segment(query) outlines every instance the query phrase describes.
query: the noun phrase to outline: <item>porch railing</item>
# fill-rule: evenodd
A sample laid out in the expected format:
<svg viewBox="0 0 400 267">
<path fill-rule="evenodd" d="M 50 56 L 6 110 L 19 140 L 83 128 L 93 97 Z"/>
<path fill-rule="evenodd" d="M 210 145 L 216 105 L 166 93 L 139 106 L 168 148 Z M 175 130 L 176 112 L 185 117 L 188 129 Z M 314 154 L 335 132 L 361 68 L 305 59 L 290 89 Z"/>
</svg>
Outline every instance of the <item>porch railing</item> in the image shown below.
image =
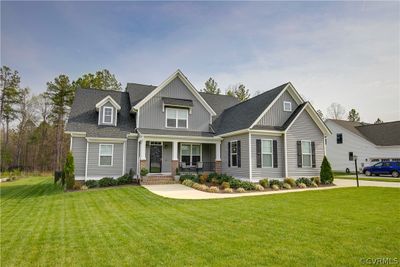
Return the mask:
<svg viewBox="0 0 400 267">
<path fill-rule="evenodd" d="M 194 172 L 198 173 L 207 172 L 215 172 L 215 162 L 198 162 L 193 166 L 191 166 L 187 164 L 184 162 L 179 162 L 179 171 L 182 173 L 187 173 Z"/>
</svg>

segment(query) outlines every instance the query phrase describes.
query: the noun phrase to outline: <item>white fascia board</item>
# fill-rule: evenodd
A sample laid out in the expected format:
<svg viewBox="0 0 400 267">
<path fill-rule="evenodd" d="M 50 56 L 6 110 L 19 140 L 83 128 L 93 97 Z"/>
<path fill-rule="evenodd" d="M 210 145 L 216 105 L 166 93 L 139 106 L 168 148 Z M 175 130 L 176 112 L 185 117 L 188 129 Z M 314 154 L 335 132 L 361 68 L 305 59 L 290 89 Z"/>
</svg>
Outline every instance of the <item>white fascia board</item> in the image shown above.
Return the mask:
<svg viewBox="0 0 400 267">
<path fill-rule="evenodd" d="M 235 131 L 229 132 L 223 134 L 217 135 L 220 137 L 226 137 L 242 134 L 248 133 L 249 131 L 249 129 L 245 128 L 247 129 L 243 129 Z"/>
<path fill-rule="evenodd" d="M 87 142 L 100 142 L 117 143 L 122 143 L 126 141 L 128 139 L 124 138 L 108 138 L 92 137 L 86 137 Z"/>
<path fill-rule="evenodd" d="M 252 129 L 271 108 L 286 91 L 291 95 L 298 105 L 299 105 L 305 102 L 304 101 L 292 84 L 289 82 L 281 92 L 260 115 L 253 123 L 250 127 Z"/>
<path fill-rule="evenodd" d="M 66 134 L 69 134 L 73 137 L 86 137 L 86 132 L 81 132 L 69 131 L 65 131 Z"/>
<path fill-rule="evenodd" d="M 216 115 L 215 111 L 209 106 L 207 102 L 203 99 L 199 93 L 186 77 L 182 72 L 178 69 L 155 89 L 138 103 L 134 106 L 133 105 L 132 110 L 138 110 L 148 101 L 164 88 L 173 80 L 177 77 L 181 80 L 192 93 L 200 102 L 207 110 L 208 112 L 214 116 Z"/>
<path fill-rule="evenodd" d="M 254 134 L 265 135 L 276 136 L 280 136 L 284 134 L 284 131 L 267 130 L 258 130 L 250 129 L 249 132 Z"/>
<path fill-rule="evenodd" d="M 109 94 L 108 96 L 104 98 L 96 104 L 96 110 L 99 110 L 101 106 L 102 106 L 109 101 L 117 110 L 118 112 L 121 108 L 121 107 Z"/>
<path fill-rule="evenodd" d="M 138 134 L 136 133 L 130 133 L 128 134 L 127 135 L 127 139 L 137 139 L 138 138 Z"/>
<path fill-rule="evenodd" d="M 144 134 L 140 134 L 140 138 L 142 138 L 147 141 L 159 141 L 170 142 L 175 141 L 180 142 L 184 141 L 185 142 L 195 142 L 210 143 L 214 143 L 219 142 L 223 139 L 219 137 L 206 137 L 186 136 L 174 136 L 164 135 Z"/>
</svg>

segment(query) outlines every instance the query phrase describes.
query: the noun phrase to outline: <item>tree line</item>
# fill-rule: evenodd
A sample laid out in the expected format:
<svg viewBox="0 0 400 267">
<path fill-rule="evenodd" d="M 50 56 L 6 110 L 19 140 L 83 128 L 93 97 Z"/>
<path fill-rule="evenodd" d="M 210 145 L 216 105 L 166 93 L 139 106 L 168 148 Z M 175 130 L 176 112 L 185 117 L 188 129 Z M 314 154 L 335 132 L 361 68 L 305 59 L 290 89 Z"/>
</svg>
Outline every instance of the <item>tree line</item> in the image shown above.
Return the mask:
<svg viewBox="0 0 400 267">
<path fill-rule="evenodd" d="M 47 87 L 45 93 L 34 95 L 28 87 L 20 87 L 21 79 L 19 72 L 3 65 L 0 71 L 0 86 L 1 90 L 0 101 L 0 128 L 1 132 L 0 145 L 0 170 L 4 171 L 17 168 L 22 170 L 43 172 L 57 170 L 61 170 L 69 145 L 69 140 L 64 132 L 65 125 L 74 97 L 77 88 L 89 88 L 105 90 L 122 90 L 121 83 L 106 69 L 100 70 L 94 73 L 85 74 L 73 81 L 66 75 L 61 74 L 45 84 Z"/>
</svg>

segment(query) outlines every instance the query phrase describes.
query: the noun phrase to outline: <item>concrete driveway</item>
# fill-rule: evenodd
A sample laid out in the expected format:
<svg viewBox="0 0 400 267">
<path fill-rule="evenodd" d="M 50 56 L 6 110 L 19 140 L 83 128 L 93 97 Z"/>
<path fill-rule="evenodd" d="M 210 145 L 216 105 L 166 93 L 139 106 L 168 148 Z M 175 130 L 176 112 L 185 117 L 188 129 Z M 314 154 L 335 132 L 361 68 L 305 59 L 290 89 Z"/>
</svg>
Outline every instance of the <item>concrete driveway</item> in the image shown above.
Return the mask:
<svg viewBox="0 0 400 267">
<path fill-rule="evenodd" d="M 348 187 L 352 187 L 356 186 L 356 181 L 335 179 L 336 186 L 315 188 L 297 189 L 274 191 L 261 192 L 241 193 L 228 193 L 224 194 L 220 193 L 210 193 L 201 191 L 179 184 L 150 185 L 143 185 L 143 187 L 147 189 L 153 193 L 164 197 L 178 199 L 212 199 L 229 198 L 251 196 L 266 195 L 275 194 L 279 194 L 317 190 L 328 190 L 338 188 Z M 400 183 L 381 182 L 365 181 L 360 181 L 360 186 L 370 186 L 391 187 L 395 187 L 400 188 Z"/>
</svg>

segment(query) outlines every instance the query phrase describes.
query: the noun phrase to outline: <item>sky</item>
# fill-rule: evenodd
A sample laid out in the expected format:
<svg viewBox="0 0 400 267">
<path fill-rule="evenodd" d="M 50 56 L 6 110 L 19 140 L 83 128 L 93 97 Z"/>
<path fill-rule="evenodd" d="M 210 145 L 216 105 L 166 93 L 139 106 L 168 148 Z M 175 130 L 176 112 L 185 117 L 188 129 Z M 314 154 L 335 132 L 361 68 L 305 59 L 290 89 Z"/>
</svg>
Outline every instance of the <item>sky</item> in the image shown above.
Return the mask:
<svg viewBox="0 0 400 267">
<path fill-rule="evenodd" d="M 95 2 L 9 2 L 1 1 L 1 63 L 19 71 L 22 86 L 27 86 L 36 94 L 46 90 L 46 83 L 60 74 L 67 74 L 72 81 L 83 74 L 105 68 L 110 70 L 125 87 L 127 82 L 131 82 L 158 85 L 177 69 L 181 69 L 198 90 L 202 89 L 207 78 L 213 77 L 223 92 L 232 84 L 243 83 L 253 94 L 265 91 L 290 81 L 304 98 L 325 114 L 328 106 L 333 102 L 340 103 L 348 111 L 352 108 L 358 110 L 363 121 L 374 122 L 378 117 L 385 121 L 400 120 L 400 3 L 395 1 L 391 2 Z"/>
</svg>

